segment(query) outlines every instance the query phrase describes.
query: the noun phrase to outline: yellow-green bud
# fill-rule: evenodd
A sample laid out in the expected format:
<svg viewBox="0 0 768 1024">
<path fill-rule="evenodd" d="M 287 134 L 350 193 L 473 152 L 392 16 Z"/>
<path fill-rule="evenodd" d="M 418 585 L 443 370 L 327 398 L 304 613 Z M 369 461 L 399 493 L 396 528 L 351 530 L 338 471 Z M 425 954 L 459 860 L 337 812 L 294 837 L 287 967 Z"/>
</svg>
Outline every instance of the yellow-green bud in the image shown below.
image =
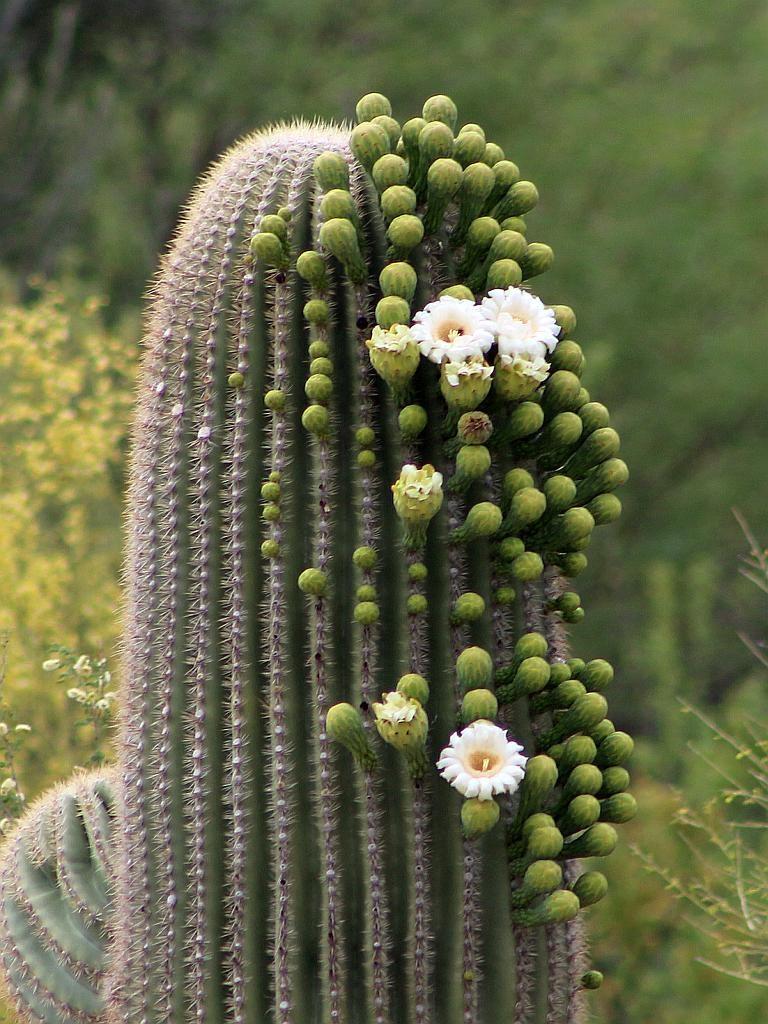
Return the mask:
<svg viewBox="0 0 768 1024">
<path fill-rule="evenodd" d="M 318 290 L 323 290 L 327 285 L 327 271 L 325 262 L 321 254 L 313 250 L 307 250 L 299 255 L 296 264 L 297 274 Z"/>
<path fill-rule="evenodd" d="M 607 738 L 615 734 L 616 730 L 612 722 L 608 719 L 604 719 L 589 729 L 589 735 L 599 746 Z"/>
<path fill-rule="evenodd" d="M 426 427 L 428 418 L 426 410 L 421 406 L 416 404 L 412 404 L 404 407 L 400 412 L 398 418 L 398 425 L 404 439 L 409 440 L 418 437 Z"/>
<path fill-rule="evenodd" d="M 586 507 L 594 519 L 596 525 L 604 525 L 609 524 L 615 521 L 620 517 L 622 510 L 622 504 L 619 498 L 615 495 L 611 493 L 605 493 L 597 496 L 590 501 Z"/>
<path fill-rule="evenodd" d="M 351 132 L 349 142 L 353 153 L 358 160 L 367 170 L 371 170 L 374 165 L 379 158 L 390 151 L 390 140 L 386 131 L 382 126 L 369 121 L 364 121 L 357 125 Z"/>
<path fill-rule="evenodd" d="M 451 296 L 460 299 L 467 299 L 474 302 L 475 297 L 473 292 L 469 288 L 464 285 L 452 285 L 442 290 L 439 294 L 440 297 Z"/>
<path fill-rule="evenodd" d="M 377 560 L 377 555 L 374 548 L 367 546 L 362 546 L 355 549 L 353 553 L 353 561 L 356 566 L 362 570 L 370 570 L 375 567 Z"/>
<path fill-rule="evenodd" d="M 559 370 L 550 375 L 545 388 L 542 403 L 545 409 L 550 415 L 564 410 L 569 411 L 574 408 L 581 387 L 579 379 L 575 374 L 565 370 Z"/>
<path fill-rule="evenodd" d="M 408 262 L 400 261 L 391 263 L 384 267 L 379 276 L 379 283 L 383 296 L 398 296 L 409 302 L 413 299 L 418 281 L 416 272 Z"/>
<path fill-rule="evenodd" d="M 327 376 L 331 376 L 333 372 L 333 365 L 330 359 L 323 356 L 312 358 L 309 369 L 310 374 L 323 374 Z"/>
<path fill-rule="evenodd" d="M 443 122 L 435 120 L 427 123 L 421 130 L 418 141 L 419 149 L 423 161 L 428 164 L 438 159 L 452 157 L 454 146 L 453 132 L 449 126 Z"/>
<path fill-rule="evenodd" d="M 456 663 L 457 678 L 463 690 L 466 691 L 489 687 L 493 674 L 493 664 L 490 654 L 482 648 L 474 646 L 466 649 L 459 654 Z"/>
<path fill-rule="evenodd" d="M 379 300 L 376 307 L 375 314 L 378 325 L 385 330 L 398 325 L 406 324 L 410 318 L 410 304 L 400 296 L 388 295 Z"/>
<path fill-rule="evenodd" d="M 494 593 L 494 603 L 501 606 L 510 606 L 514 604 L 516 600 L 516 593 L 513 587 L 509 586 L 504 586 L 496 589 Z"/>
<path fill-rule="evenodd" d="M 606 427 L 610 424 L 610 414 L 607 408 L 600 403 L 594 402 L 589 402 L 580 407 L 578 411 L 579 418 L 582 420 L 584 434 L 588 435 L 601 428 Z"/>
<path fill-rule="evenodd" d="M 575 314 L 572 308 L 566 305 L 554 305 L 551 308 L 555 316 L 556 321 L 561 328 L 560 339 L 562 340 L 572 335 L 575 330 L 577 321 Z"/>
<path fill-rule="evenodd" d="M 513 216 L 519 216 L 528 212 L 537 205 L 539 197 L 537 188 L 531 181 L 521 180 L 512 184 L 499 204 L 501 220 Z"/>
<path fill-rule="evenodd" d="M 565 890 L 557 890 L 544 898 L 542 902 L 532 907 L 512 909 L 512 919 L 515 923 L 529 927 L 547 925 L 566 922 L 572 919 L 577 915 L 580 908 L 578 899 L 572 892 Z"/>
<path fill-rule="evenodd" d="M 527 231 L 527 225 L 523 217 L 511 216 L 513 217 L 507 217 L 500 222 L 502 230 L 510 230 L 515 231 L 525 236 Z"/>
<path fill-rule="evenodd" d="M 288 262 L 282 241 L 277 235 L 264 231 L 253 236 L 250 243 L 251 251 L 255 257 L 268 266 L 275 267 L 286 267 Z"/>
<path fill-rule="evenodd" d="M 536 552 L 528 551 L 522 554 L 515 559 L 511 566 L 511 571 L 514 578 L 521 582 L 530 582 L 541 577 L 544 566 L 540 555 Z"/>
<path fill-rule="evenodd" d="M 426 565 L 421 562 L 413 562 L 408 567 L 408 578 L 414 582 L 422 582 L 426 580 L 428 575 L 428 570 Z"/>
<path fill-rule="evenodd" d="M 369 469 L 374 467 L 376 463 L 376 457 L 375 452 L 368 450 L 359 451 L 357 458 L 358 465 L 362 468 Z"/>
<path fill-rule="evenodd" d="M 419 143 L 419 139 L 421 132 L 428 122 L 423 117 L 414 117 L 405 122 L 402 128 L 402 139 L 405 147 L 410 156 L 418 154 Z"/>
<path fill-rule="evenodd" d="M 376 728 L 383 740 L 405 754 L 423 754 L 428 728 L 427 715 L 419 701 L 401 692 L 394 691 L 382 695 L 382 702 L 375 702 L 372 707 Z"/>
<path fill-rule="evenodd" d="M 495 180 L 495 192 L 500 196 L 505 195 L 509 190 L 519 179 L 520 174 L 518 166 L 511 160 L 501 159 L 493 164 L 493 169 Z"/>
<path fill-rule="evenodd" d="M 564 814 L 558 821 L 558 826 L 565 837 L 584 830 L 597 821 L 600 816 L 600 803 L 592 794 L 581 794 L 570 801 Z"/>
<path fill-rule="evenodd" d="M 298 577 L 298 584 L 299 588 L 303 593 L 314 596 L 324 596 L 327 591 L 327 574 L 319 569 L 310 567 L 304 570 Z"/>
<path fill-rule="evenodd" d="M 521 831 L 523 838 L 527 839 L 534 830 L 542 828 L 555 828 L 555 821 L 550 815 L 542 812 L 537 812 L 527 817 L 523 823 Z M 550 788 L 553 788 L 557 780 L 555 780 Z"/>
<path fill-rule="evenodd" d="M 355 433 L 355 440 L 363 448 L 371 447 L 375 440 L 375 433 L 373 429 L 369 427 L 360 427 Z"/>
<path fill-rule="evenodd" d="M 279 390 L 274 389 L 267 392 L 264 399 L 266 407 L 273 411 L 281 411 L 285 408 L 286 398 L 285 393 Z"/>
<path fill-rule="evenodd" d="M 302 424 L 308 432 L 320 438 L 325 438 L 328 436 L 330 427 L 330 416 L 328 410 L 323 406 L 316 404 L 312 404 L 305 409 L 302 415 Z"/>
<path fill-rule="evenodd" d="M 476 444 L 462 446 L 457 454 L 456 461 L 456 474 L 470 480 L 476 480 L 482 478 L 489 470 L 491 463 L 491 456 L 487 446 Z"/>
<path fill-rule="evenodd" d="M 618 766 L 613 766 L 604 769 L 602 772 L 602 786 L 600 792 L 601 797 L 609 797 L 625 792 L 630 783 L 630 777 L 629 773 L 625 768 Z"/>
<path fill-rule="evenodd" d="M 333 384 L 331 378 L 325 375 L 319 374 L 314 374 L 309 377 L 305 384 L 305 392 L 307 396 L 311 401 L 325 404 L 328 402 L 333 392 Z"/>
<path fill-rule="evenodd" d="M 405 159 L 391 152 L 379 158 L 374 165 L 372 171 L 372 177 L 377 190 L 381 193 L 391 186 L 396 185 L 406 185 L 408 180 L 408 169 Z"/>
<path fill-rule="evenodd" d="M 278 505 L 270 502 L 265 505 L 262 514 L 263 519 L 268 522 L 277 522 L 280 518 L 280 509 Z"/>
<path fill-rule="evenodd" d="M 489 261 L 493 262 L 504 259 L 508 259 L 519 262 L 521 258 L 526 251 L 527 243 L 524 236 L 517 231 L 505 230 L 500 230 L 492 240 L 488 254 Z"/>
<path fill-rule="evenodd" d="M 530 859 L 547 859 L 557 857 L 561 853 L 564 841 L 561 833 L 557 828 L 541 826 L 529 831 L 527 836 L 526 853 Z"/>
<path fill-rule="evenodd" d="M 423 706 L 427 704 L 429 697 L 429 686 L 427 680 L 421 675 L 414 673 L 407 673 L 400 678 L 397 684 L 396 690 L 404 695 L 417 701 Z"/>
<path fill-rule="evenodd" d="M 396 396 L 400 396 L 414 374 L 420 362 L 419 350 L 407 327 L 401 323 L 394 323 L 387 330 L 383 325 L 375 327 L 370 338 L 366 343 L 374 369 L 395 392 Z M 397 304 L 402 303 L 406 311 L 408 307 L 405 300 L 395 297 L 388 297 L 381 300 L 377 307 L 377 318 L 380 314 L 386 320 L 387 315 L 402 316 L 402 308 L 398 313 Z M 390 305 L 382 307 L 383 302 Z"/>
<path fill-rule="evenodd" d="M 410 188 L 406 186 L 393 185 L 386 189 L 381 198 L 381 205 L 382 213 L 386 221 L 390 222 L 401 216 L 414 214 L 417 204 L 417 198 L 415 192 Z"/>
<path fill-rule="evenodd" d="M 332 189 L 323 196 L 320 206 L 321 214 L 325 220 L 340 218 L 352 221 L 356 220 L 356 210 L 354 200 L 350 192 L 344 189 Z"/>
<path fill-rule="evenodd" d="M 376 756 L 368 738 L 359 712 L 350 703 L 339 703 L 330 708 L 326 717 L 326 730 L 330 739 L 345 746 L 364 770 L 372 770 L 376 763 Z"/>
<path fill-rule="evenodd" d="M 530 472 L 521 467 L 517 467 L 508 471 L 505 475 L 503 481 L 503 497 L 508 502 L 515 494 L 524 489 L 533 488 L 535 482 Z"/>
<path fill-rule="evenodd" d="M 485 601 L 481 595 L 473 592 L 465 592 L 457 597 L 453 605 L 451 616 L 453 623 L 470 623 L 476 621 L 481 618 L 485 610 Z"/>
<path fill-rule="evenodd" d="M 279 501 L 281 491 L 279 483 L 271 481 L 266 481 L 261 488 L 261 497 L 265 500 L 275 502 Z"/>
<path fill-rule="evenodd" d="M 272 559 L 278 557 L 279 553 L 279 543 L 273 539 L 268 539 L 263 542 L 261 546 L 261 553 L 264 558 Z"/>
<path fill-rule="evenodd" d="M 349 169 L 346 161 L 339 153 L 326 152 L 319 155 L 315 160 L 313 166 L 314 177 L 323 191 L 328 191 L 335 188 L 348 189 L 349 181 Z"/>
<path fill-rule="evenodd" d="M 595 970 L 589 970 L 582 975 L 581 981 L 581 985 L 584 989 L 591 990 L 596 990 L 600 988 L 604 979 L 602 972 Z"/>
<path fill-rule="evenodd" d="M 500 813 L 500 808 L 494 799 L 480 800 L 476 798 L 472 798 L 463 801 L 461 809 L 461 819 L 463 832 L 466 838 L 474 839 L 491 831 L 499 821 Z"/>
<path fill-rule="evenodd" d="M 617 845 L 618 837 L 615 830 L 611 825 L 601 822 L 596 822 L 587 829 L 584 833 L 568 843 L 567 850 L 568 858 L 604 857 L 610 855 Z"/>
<path fill-rule="evenodd" d="M 427 464 L 420 469 L 413 465 L 409 464 L 402 468 L 400 476 L 392 486 L 395 510 L 405 526 L 406 546 L 411 549 L 422 545 L 425 539 L 427 526 L 440 509 L 443 500 L 442 475 L 436 471 L 432 465 Z"/>
<path fill-rule="evenodd" d="M 228 376 L 228 385 L 234 389 L 239 389 L 243 387 L 245 382 L 245 377 L 241 372 L 235 371 Z"/>
<path fill-rule="evenodd" d="M 482 445 L 489 440 L 493 432 L 493 423 L 485 412 L 471 411 L 462 415 L 458 421 L 457 436 L 464 445 Z"/>
<path fill-rule="evenodd" d="M 328 303 L 320 299 L 311 299 L 303 306 L 303 314 L 305 319 L 311 323 L 326 323 L 330 314 Z"/>
<path fill-rule="evenodd" d="M 428 607 L 428 603 L 426 597 L 420 594 L 411 594 L 406 601 L 406 610 L 409 615 L 421 615 L 426 614 Z"/>
<path fill-rule="evenodd" d="M 360 251 L 357 233 L 353 224 L 348 220 L 341 218 L 335 218 L 325 222 L 320 228 L 319 239 L 322 246 L 327 249 L 342 263 L 350 277 L 354 281 L 361 281 L 366 277 L 367 271 Z"/>
<path fill-rule="evenodd" d="M 524 543 L 519 537 L 508 537 L 503 539 L 499 546 L 499 555 L 505 561 L 512 561 L 521 555 L 525 549 Z"/>
<path fill-rule="evenodd" d="M 367 601 L 375 601 L 376 595 L 376 590 L 374 586 L 369 584 L 363 584 L 357 588 L 356 596 L 358 601 L 364 602 Z"/>
<path fill-rule="evenodd" d="M 452 537 L 453 541 L 461 541 L 472 540 L 491 536 L 499 530 L 503 518 L 500 508 L 494 504 L 486 501 L 477 503 L 469 509 L 464 524 L 454 531 Z"/>
<path fill-rule="evenodd" d="M 455 141 L 454 154 L 455 159 L 464 167 L 477 162 L 484 162 L 486 144 L 483 136 L 474 132 L 467 131 L 461 133 Z"/>
<path fill-rule="evenodd" d="M 386 96 L 377 92 L 373 92 L 363 96 L 356 104 L 356 117 L 359 122 L 372 120 L 376 116 L 384 115 L 389 116 L 392 112 L 392 107 L 390 102 Z"/>
<path fill-rule="evenodd" d="M 389 140 L 390 147 L 393 152 L 400 143 L 401 128 L 399 122 L 391 116 L 385 114 L 381 114 L 371 119 L 371 123 L 380 127 L 385 131 Z"/>
<path fill-rule="evenodd" d="M 457 121 L 458 113 L 456 105 L 452 99 L 446 95 L 438 94 L 427 99 L 424 104 L 422 113 L 424 120 L 428 122 L 435 121 L 439 121 L 443 122 L 453 129 Z"/>
<path fill-rule="evenodd" d="M 554 253 L 551 247 L 545 243 L 531 242 L 528 245 L 525 255 L 520 262 L 523 273 L 526 279 L 542 274 L 552 267 L 554 260 Z"/>
<path fill-rule="evenodd" d="M 461 191 L 462 200 L 468 202 L 477 213 L 491 193 L 495 182 L 494 171 L 482 162 L 476 162 L 467 166 L 463 173 Z"/>
<path fill-rule="evenodd" d="M 261 218 L 259 225 L 260 232 L 274 234 L 284 243 L 287 239 L 287 226 L 285 221 L 277 215 L 269 214 Z"/>
<path fill-rule="evenodd" d="M 370 601 L 362 601 L 355 606 L 354 613 L 354 619 L 362 625 L 369 626 L 378 621 L 380 612 L 377 603 Z"/>
<path fill-rule="evenodd" d="M 581 346 L 571 340 L 560 340 L 550 357 L 550 361 L 554 370 L 564 369 L 572 372 L 579 376 L 583 374 L 586 362 Z"/>
<path fill-rule="evenodd" d="M 601 801 L 600 820 L 617 823 L 625 823 L 634 818 L 637 812 L 637 804 L 635 799 L 629 792 L 621 792 Z"/>
<path fill-rule="evenodd" d="M 416 215 L 404 214 L 393 219 L 387 229 L 387 236 L 392 244 L 397 250 L 410 251 L 422 241 L 424 233 L 424 228 L 422 222 Z"/>
<path fill-rule="evenodd" d="M 576 486 L 574 482 L 568 475 L 559 474 L 549 478 L 543 485 L 543 493 L 545 494 L 548 512 L 561 513 L 567 510 L 572 504 L 576 496 Z"/>
<path fill-rule="evenodd" d="M 493 262 L 489 267 L 486 280 L 486 290 L 499 288 L 503 289 L 517 286 L 522 282 L 523 276 L 521 268 L 515 260 L 509 259 L 501 259 Z"/>
<path fill-rule="evenodd" d="M 428 193 L 430 200 L 440 199 L 444 200 L 452 198 L 458 191 L 462 183 L 462 167 L 456 160 L 444 157 L 433 161 L 427 173 L 427 179 Z"/>
<path fill-rule="evenodd" d="M 498 714 L 498 702 L 494 693 L 486 688 L 479 688 L 467 692 L 463 698 L 461 708 L 461 719 L 464 724 L 469 724 L 475 721 L 482 720 L 495 721 Z"/>
<path fill-rule="evenodd" d="M 292 217 L 292 212 L 289 207 L 283 206 L 278 208 L 277 215 L 283 219 L 287 223 L 291 221 Z"/>
<path fill-rule="evenodd" d="M 494 240 L 499 234 L 501 230 L 497 221 L 488 215 L 474 218 L 468 229 L 466 242 L 468 254 L 474 257 L 488 251 Z"/>
</svg>

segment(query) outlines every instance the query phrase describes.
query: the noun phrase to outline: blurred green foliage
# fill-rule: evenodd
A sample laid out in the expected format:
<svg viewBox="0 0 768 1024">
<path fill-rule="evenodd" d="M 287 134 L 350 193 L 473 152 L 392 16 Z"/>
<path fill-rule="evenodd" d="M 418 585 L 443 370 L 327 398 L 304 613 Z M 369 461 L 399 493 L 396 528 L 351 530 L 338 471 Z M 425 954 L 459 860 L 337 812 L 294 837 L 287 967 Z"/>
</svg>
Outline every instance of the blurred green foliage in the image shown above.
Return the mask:
<svg viewBox="0 0 768 1024">
<path fill-rule="evenodd" d="M 676 699 L 764 711 L 766 677 L 736 633 L 759 634 L 760 605 L 734 568 L 744 542 L 729 509 L 736 505 L 761 534 L 768 498 L 764 461 L 768 380 L 765 256 L 768 215 L 768 7 L 759 0 L 704 5 L 698 0 L 472 0 L 418 0 L 397 6 L 380 0 L 344 7 L 330 0 L 111 0 L 7 0 L 0 13 L 0 266 L 8 282 L 1 315 L 17 352 L 40 341 L 48 301 L 55 343 L 35 372 L 48 382 L 71 357 L 81 372 L 97 350 L 108 354 L 100 401 L 101 438 L 89 433 L 78 484 L 69 465 L 67 483 L 82 487 L 99 566 L 85 572 L 77 545 L 30 533 L 22 556 L 36 570 L 2 582 L 0 613 L 14 631 L 8 687 L 20 693 L 20 713 L 40 738 L 60 731 L 61 707 L 49 694 L 39 664 L 53 641 L 109 655 L 117 628 L 116 593 L 121 477 L 143 293 L 197 175 L 220 151 L 252 127 L 294 116 L 350 117 L 356 97 L 375 88 L 388 94 L 402 120 L 419 111 L 424 97 L 441 90 L 455 97 L 464 120 L 479 120 L 541 190 L 542 205 L 529 219 L 530 235 L 553 244 L 558 262 L 540 284 L 543 298 L 575 306 L 593 394 L 611 406 L 632 472 L 620 526 L 601 537 L 579 589 L 591 611 L 574 636 L 578 654 L 608 657 L 618 668 L 611 710 L 616 723 L 645 735 L 636 759 L 645 774 L 636 840 L 661 860 L 685 857 L 667 830 L 675 801 L 660 780 L 674 780 L 689 794 L 707 800 L 717 786 L 686 747 L 702 730 Z M 735 1024 L 765 1016 L 765 995 L 698 966 L 695 933 L 680 924 L 680 909 L 626 849 L 611 869 L 623 881 L 596 914 L 598 958 L 609 979 L 596 1001 L 603 1022 L 671 1024 L 691 1020 Z M 9 521 L 19 522 L 32 500 L 34 531 L 44 522 L 42 467 L 26 490 L 15 480 Z M 37 745 L 30 795 L 79 752 L 63 739 L 57 760 Z M 57 570 L 46 589 L 40 567 L 57 547 Z M 18 381 L 26 362 L 6 356 L 6 381 Z M 64 282 L 41 293 L 41 276 Z M 71 515 L 66 502 L 58 502 L 58 524 Z M 104 308 L 88 305 L 87 295 L 104 295 Z M 89 474 L 100 482 L 95 496 L 85 484 Z M 14 456 L 13 437 L 0 460 Z"/>
</svg>

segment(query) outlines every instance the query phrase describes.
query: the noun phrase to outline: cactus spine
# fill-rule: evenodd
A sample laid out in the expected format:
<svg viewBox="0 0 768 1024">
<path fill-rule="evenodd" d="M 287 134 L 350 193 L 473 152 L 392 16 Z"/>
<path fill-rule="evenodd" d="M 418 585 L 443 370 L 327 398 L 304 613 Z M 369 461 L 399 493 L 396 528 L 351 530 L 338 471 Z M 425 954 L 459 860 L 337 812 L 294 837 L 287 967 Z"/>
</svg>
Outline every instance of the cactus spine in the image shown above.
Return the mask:
<svg viewBox="0 0 768 1024">
<path fill-rule="evenodd" d="M 29 1021 L 61 1022 L 403 1024 L 576 1023 L 584 1019 L 586 949 L 578 912 L 605 894 L 602 875 L 579 870 L 579 858 L 611 853 L 616 823 L 633 813 L 623 768 L 632 743 L 605 718 L 610 665 L 569 657 L 566 629 L 585 614 L 568 581 L 583 571 L 592 530 L 621 512 L 613 492 L 627 477 L 607 411 L 581 385 L 584 361 L 570 307 L 543 305 L 527 283 L 552 265 L 551 248 L 527 239 L 526 219 L 539 194 L 476 124 L 457 129 L 455 104 L 438 95 L 400 128 L 384 96 L 361 99 L 352 135 L 331 126 L 296 124 L 249 137 L 213 168 L 197 192 L 158 282 L 150 314 L 132 472 L 127 678 L 116 811 L 102 781 L 80 778 L 39 805 L 11 842 L 2 869 L 3 962 L 10 987 Z M 63 806 L 84 837 L 75 876 L 54 836 Z M 33 901 L 29 863 L 49 897 Z"/>
</svg>

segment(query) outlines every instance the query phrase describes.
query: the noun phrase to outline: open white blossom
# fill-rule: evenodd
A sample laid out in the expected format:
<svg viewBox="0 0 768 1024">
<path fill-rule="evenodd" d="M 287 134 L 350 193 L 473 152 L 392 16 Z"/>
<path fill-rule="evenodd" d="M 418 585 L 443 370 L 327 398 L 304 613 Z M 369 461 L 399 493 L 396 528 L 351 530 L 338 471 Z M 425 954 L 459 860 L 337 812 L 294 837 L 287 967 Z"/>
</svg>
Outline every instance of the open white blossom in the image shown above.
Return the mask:
<svg viewBox="0 0 768 1024">
<path fill-rule="evenodd" d="M 401 518 L 431 519 L 441 507 L 443 496 L 442 488 L 443 478 L 442 474 L 436 471 L 432 465 L 427 464 L 420 469 L 412 464 L 407 464 L 402 467 L 400 477 L 392 486 L 395 508 Z"/>
<path fill-rule="evenodd" d="M 482 308 L 488 327 L 492 329 L 497 341 L 500 354 L 512 355 L 522 353 L 544 357 L 556 347 L 560 330 L 552 310 L 544 305 L 538 297 L 520 288 L 510 287 L 505 289 L 492 289 L 482 303 Z"/>
<path fill-rule="evenodd" d="M 437 764 L 443 778 L 467 798 L 490 800 L 496 795 L 515 792 L 523 778 L 527 759 L 521 752 L 523 748 L 513 740 L 509 740 L 505 730 L 488 721 L 482 720 L 473 723 L 451 737 L 449 745 L 443 749 Z"/>
<path fill-rule="evenodd" d="M 485 354 L 493 343 L 494 335 L 482 308 L 468 299 L 461 299 L 451 296 L 445 296 L 427 305 L 422 311 L 415 314 L 411 334 L 418 344 L 422 355 L 438 365 L 445 359 L 456 362 Z"/>
</svg>

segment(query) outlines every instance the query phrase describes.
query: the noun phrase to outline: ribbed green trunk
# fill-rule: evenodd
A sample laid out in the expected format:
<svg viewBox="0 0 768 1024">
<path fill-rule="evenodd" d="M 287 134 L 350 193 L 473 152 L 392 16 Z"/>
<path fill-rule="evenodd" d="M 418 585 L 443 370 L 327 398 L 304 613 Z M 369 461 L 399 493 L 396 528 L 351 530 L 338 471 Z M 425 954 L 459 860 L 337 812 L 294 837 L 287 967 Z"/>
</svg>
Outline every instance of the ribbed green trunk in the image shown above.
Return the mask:
<svg viewBox="0 0 768 1024">
<path fill-rule="evenodd" d="M 496 389 L 476 402 L 493 432 L 487 440 L 490 466 L 473 477 L 470 460 L 482 453 L 440 391 L 438 367 L 424 358 L 406 389 L 377 374 L 367 345 L 374 327 L 403 323 L 443 293 L 478 299 L 494 286 L 513 289 L 552 262 L 549 247 L 526 241 L 522 214 L 535 203 L 535 190 L 474 125 L 454 136 L 449 102 L 437 97 L 402 132 L 375 95 L 361 102 L 362 127 L 352 134 L 321 124 L 283 127 L 247 138 L 214 167 L 196 193 L 156 285 L 149 317 L 131 476 L 126 687 L 122 728 L 119 849 L 112 863 L 116 910 L 103 901 L 92 911 L 108 970 L 73 947 L 71 960 L 50 967 L 61 942 L 50 926 L 43 939 L 13 903 L 19 846 L 4 867 L 4 964 L 11 987 L 31 1020 L 198 1024 L 572 1024 L 583 1019 L 583 987 L 592 985 L 577 910 L 603 895 L 603 876 L 579 871 L 578 857 L 610 853 L 616 839 L 610 825 L 633 810 L 618 768 L 632 744 L 607 721 L 601 691 L 613 675 L 606 663 L 569 660 L 564 624 L 584 615 L 565 578 L 581 571 L 591 528 L 619 514 L 610 492 L 627 476 L 605 411 L 580 385 L 583 360 L 568 307 L 555 307 L 561 332 L 540 384 L 518 399 Z M 530 759 L 518 793 L 500 793 L 501 824 L 476 838 L 463 816 L 472 810 L 433 767 L 454 730 L 482 716 L 466 709 L 482 692 L 461 673 L 461 658 L 487 657 L 499 712 L 490 715 L 523 744 Z M 427 749 L 403 757 L 373 708 L 406 672 L 429 680 Z M 440 469 L 446 497 L 422 539 L 394 505 L 391 486 L 412 463 Z M 76 1004 L 59 981 L 78 978 L 80 960 L 94 985 L 87 1004 Z M 349 704 L 354 741 L 326 727 L 328 711 Z M 416 216 L 427 233 L 409 244 Z M 45 877 L 66 887 L 61 871 Z M 37 985 L 51 994 L 43 1009 Z"/>
</svg>

